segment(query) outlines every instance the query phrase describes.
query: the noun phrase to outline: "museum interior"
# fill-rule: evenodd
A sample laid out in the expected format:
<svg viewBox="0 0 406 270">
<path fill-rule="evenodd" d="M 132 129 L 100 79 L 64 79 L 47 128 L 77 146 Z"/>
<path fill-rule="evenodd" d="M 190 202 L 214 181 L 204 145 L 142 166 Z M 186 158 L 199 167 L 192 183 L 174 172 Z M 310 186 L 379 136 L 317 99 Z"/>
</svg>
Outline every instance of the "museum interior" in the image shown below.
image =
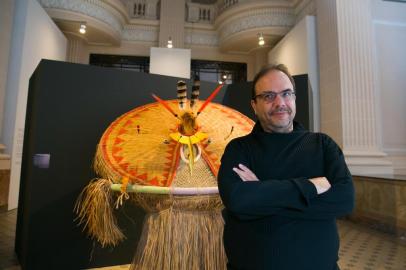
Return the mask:
<svg viewBox="0 0 406 270">
<path fill-rule="evenodd" d="M 256 120 L 250 104 L 252 82 L 259 69 L 268 64 L 284 64 L 294 77 L 298 120 L 310 131 L 327 134 L 340 146 L 352 177 L 355 193 L 355 206 L 351 214 L 337 218 L 340 246 L 338 264 L 341 270 L 406 270 L 406 86 L 406 0 L 17 0 L 0 0 L 0 269 L 226 269 L 227 259 L 222 246 L 223 220 L 220 212 L 224 207 L 219 196 L 216 178 L 226 144 L 232 139 L 249 134 Z M 195 111 L 199 132 L 188 133 L 186 105 Z M 192 92 L 190 101 L 182 94 Z"/>
</svg>

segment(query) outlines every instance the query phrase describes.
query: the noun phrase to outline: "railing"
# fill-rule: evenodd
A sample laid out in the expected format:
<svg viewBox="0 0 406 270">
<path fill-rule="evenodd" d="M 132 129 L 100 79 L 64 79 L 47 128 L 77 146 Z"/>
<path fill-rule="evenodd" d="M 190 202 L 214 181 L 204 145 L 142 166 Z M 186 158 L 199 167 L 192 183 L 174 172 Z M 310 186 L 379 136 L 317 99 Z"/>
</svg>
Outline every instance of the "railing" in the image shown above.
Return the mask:
<svg viewBox="0 0 406 270">
<path fill-rule="evenodd" d="M 212 23 L 214 21 L 216 14 L 216 5 L 209 5 L 194 3 L 189 2 L 188 4 L 187 2 L 187 19 L 186 17 L 187 22 Z"/>
<path fill-rule="evenodd" d="M 144 17 L 145 15 L 145 3 L 135 3 L 134 2 L 133 7 L 132 17 Z"/>
<path fill-rule="evenodd" d="M 130 0 L 125 2 L 125 6 L 126 5 L 129 12 L 130 18 L 149 19 L 158 19 L 158 5 L 159 1 L 157 0 L 150 1 L 148 0 Z"/>
<path fill-rule="evenodd" d="M 242 0 L 219 0 L 217 3 L 218 7 L 220 11 L 223 11 L 228 8 L 234 5 L 239 3 L 240 2 L 244 2 L 244 0 L 240 1 Z"/>
<path fill-rule="evenodd" d="M 187 22 L 212 23 L 219 14 L 232 7 L 239 3 L 250 1 L 248 0 L 219 0 L 214 4 L 204 4 L 194 3 L 190 1 L 187 1 L 187 16 L 186 18 Z"/>
<path fill-rule="evenodd" d="M 213 19 L 212 14 L 214 12 L 210 11 L 213 9 L 210 7 L 200 7 L 199 10 L 199 21 L 205 21 L 209 22 Z"/>
</svg>

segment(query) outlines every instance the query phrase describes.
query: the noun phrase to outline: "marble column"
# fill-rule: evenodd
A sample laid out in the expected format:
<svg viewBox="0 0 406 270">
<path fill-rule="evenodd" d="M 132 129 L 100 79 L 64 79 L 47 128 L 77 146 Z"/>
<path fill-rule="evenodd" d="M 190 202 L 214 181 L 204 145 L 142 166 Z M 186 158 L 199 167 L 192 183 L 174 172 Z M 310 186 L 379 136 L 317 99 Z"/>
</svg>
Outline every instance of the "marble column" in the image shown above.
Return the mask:
<svg viewBox="0 0 406 270">
<path fill-rule="evenodd" d="M 317 26 L 319 46 L 320 84 L 321 114 L 321 130 L 330 135 L 339 143 L 343 150 L 352 173 L 357 174 L 385 174 L 393 172 L 392 164 L 385 159 L 386 154 L 381 151 L 381 138 L 380 121 L 377 111 L 377 92 L 375 62 L 375 45 L 373 34 L 370 0 L 317 0 L 316 4 L 317 12 Z"/>
<path fill-rule="evenodd" d="M 266 46 L 262 47 L 259 46 L 251 52 L 255 60 L 255 74 L 259 72 L 262 67 L 268 63 L 268 54 L 270 50 L 270 48 Z"/>
<path fill-rule="evenodd" d="M 185 33 L 184 29 L 185 19 L 185 0 L 161 0 L 160 13 L 160 21 L 159 44 L 160 47 L 166 47 L 169 36 L 172 39 L 174 48 L 184 48 L 184 39 Z"/>
<path fill-rule="evenodd" d="M 84 38 L 79 35 L 81 34 L 68 33 L 64 33 L 67 38 L 68 42 L 66 58 L 67 63 L 68 62 L 77 63 L 88 64 L 89 60 L 84 57 L 85 53 L 86 46 Z"/>
</svg>

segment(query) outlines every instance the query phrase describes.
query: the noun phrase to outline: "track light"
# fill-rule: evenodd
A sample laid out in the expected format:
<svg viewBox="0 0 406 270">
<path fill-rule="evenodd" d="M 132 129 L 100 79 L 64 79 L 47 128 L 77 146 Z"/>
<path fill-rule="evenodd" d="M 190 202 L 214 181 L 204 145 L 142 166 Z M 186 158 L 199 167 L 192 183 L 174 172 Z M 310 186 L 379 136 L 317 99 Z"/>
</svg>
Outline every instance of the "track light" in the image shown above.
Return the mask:
<svg viewBox="0 0 406 270">
<path fill-rule="evenodd" d="M 85 23 L 81 23 L 79 31 L 81 34 L 85 34 L 86 32 L 86 24 Z"/>
<path fill-rule="evenodd" d="M 260 33 L 258 37 L 258 44 L 261 46 L 265 45 L 265 43 L 264 38 L 262 33 Z"/>
<path fill-rule="evenodd" d="M 173 46 L 171 37 L 169 37 L 167 44 L 167 48 L 173 48 Z"/>
</svg>

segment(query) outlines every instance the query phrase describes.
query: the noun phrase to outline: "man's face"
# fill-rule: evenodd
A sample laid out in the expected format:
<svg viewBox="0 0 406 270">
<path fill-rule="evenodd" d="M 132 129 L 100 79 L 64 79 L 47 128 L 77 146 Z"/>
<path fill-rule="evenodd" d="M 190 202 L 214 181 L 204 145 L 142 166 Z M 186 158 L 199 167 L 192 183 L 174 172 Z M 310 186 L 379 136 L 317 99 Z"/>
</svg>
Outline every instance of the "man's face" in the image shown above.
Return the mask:
<svg viewBox="0 0 406 270">
<path fill-rule="evenodd" d="M 278 70 L 270 71 L 258 80 L 255 87 L 256 95 L 264 94 L 272 92 L 278 94 L 273 101 L 266 100 L 263 96 L 259 96 L 250 102 L 261 125 L 266 132 L 272 132 L 285 133 L 293 131 L 293 121 L 296 112 L 295 95 L 288 97 L 284 97 L 280 94 L 289 90 L 294 91 L 293 86 L 286 74 Z"/>
</svg>

